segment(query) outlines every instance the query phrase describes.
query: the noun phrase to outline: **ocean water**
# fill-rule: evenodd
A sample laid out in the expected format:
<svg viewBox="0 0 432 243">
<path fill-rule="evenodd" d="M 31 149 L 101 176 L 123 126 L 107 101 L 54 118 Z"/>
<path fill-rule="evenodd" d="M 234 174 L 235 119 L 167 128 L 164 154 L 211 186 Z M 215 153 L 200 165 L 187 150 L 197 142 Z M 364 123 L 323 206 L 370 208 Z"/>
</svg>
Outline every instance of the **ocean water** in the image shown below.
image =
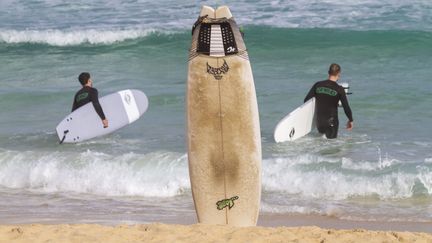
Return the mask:
<svg viewBox="0 0 432 243">
<path fill-rule="evenodd" d="M 350 0 L 342 2 L 334 0 L 252 1 L 200 1 L 80 0 L 69 3 L 57 0 L 1 0 L 0 9 L 0 223 L 62 222 L 137 223 L 160 221 L 165 222 L 196 222 L 190 188 L 185 141 L 185 96 L 190 29 L 203 5 L 229 5 L 239 25 L 243 26 L 254 75 L 259 105 L 263 148 L 263 189 L 261 215 L 316 215 L 348 220 L 395 222 L 432 222 L 432 95 L 432 2 L 424 0 Z M 139 121 L 110 135 L 79 144 L 59 145 L 55 132 L 56 125 L 71 109 L 73 95 L 80 87 L 76 77 L 83 71 L 91 72 L 95 86 L 101 95 L 129 88 L 141 89 L 149 96 L 150 108 Z M 353 94 L 348 97 L 355 120 L 353 132 L 342 129 L 346 119 L 341 109 L 339 139 L 327 140 L 315 133 L 292 143 L 276 144 L 273 140 L 273 129 L 281 118 L 299 105 L 314 82 L 325 79 L 327 68 L 334 61 L 342 66 L 342 81 L 349 83 Z"/>
</svg>

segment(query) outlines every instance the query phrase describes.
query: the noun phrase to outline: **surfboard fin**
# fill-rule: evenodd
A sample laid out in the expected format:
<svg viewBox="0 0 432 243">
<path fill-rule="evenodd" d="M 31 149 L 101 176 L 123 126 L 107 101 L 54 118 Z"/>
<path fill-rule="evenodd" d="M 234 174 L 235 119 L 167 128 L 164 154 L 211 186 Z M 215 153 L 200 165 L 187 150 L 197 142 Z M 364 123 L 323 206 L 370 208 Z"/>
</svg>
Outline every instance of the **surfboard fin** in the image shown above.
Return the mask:
<svg viewBox="0 0 432 243">
<path fill-rule="evenodd" d="M 69 132 L 69 130 L 65 130 L 63 136 L 62 140 L 58 143 L 61 144 L 64 142 L 64 141 L 68 132 Z"/>
</svg>

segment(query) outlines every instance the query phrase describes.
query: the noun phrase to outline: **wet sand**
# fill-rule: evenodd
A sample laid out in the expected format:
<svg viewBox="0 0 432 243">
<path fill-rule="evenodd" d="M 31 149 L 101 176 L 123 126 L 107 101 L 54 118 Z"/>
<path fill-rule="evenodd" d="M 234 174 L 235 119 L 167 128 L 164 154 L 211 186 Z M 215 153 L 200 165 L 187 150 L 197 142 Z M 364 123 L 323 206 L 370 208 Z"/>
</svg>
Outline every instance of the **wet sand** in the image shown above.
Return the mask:
<svg viewBox="0 0 432 243">
<path fill-rule="evenodd" d="M 153 242 L 312 242 L 322 243 L 329 242 L 335 243 L 342 242 L 366 242 L 370 243 L 397 242 L 405 242 L 409 243 L 416 242 L 432 243 L 432 234 L 415 232 L 378 231 L 359 229 L 339 230 L 319 228 L 314 226 L 296 227 L 236 227 L 212 225 L 204 225 L 198 224 L 186 225 L 164 224 L 154 223 L 154 224 L 109 226 L 93 224 L 68 224 L 46 225 L 39 224 L 19 225 L 4 225 L 0 226 L 0 242 L 81 242 Z"/>
</svg>

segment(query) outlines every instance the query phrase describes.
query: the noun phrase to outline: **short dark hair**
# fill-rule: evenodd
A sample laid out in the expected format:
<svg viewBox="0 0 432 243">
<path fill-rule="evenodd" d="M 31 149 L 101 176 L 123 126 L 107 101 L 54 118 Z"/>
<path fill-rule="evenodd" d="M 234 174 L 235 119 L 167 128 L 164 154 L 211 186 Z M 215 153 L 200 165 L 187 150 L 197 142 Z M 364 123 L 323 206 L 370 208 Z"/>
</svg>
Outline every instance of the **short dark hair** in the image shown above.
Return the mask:
<svg viewBox="0 0 432 243">
<path fill-rule="evenodd" d="M 340 65 L 339 65 L 335 63 L 334 63 L 330 65 L 329 69 L 328 74 L 334 76 L 340 73 L 341 72 L 341 68 Z"/>
<path fill-rule="evenodd" d="M 80 74 L 78 78 L 79 81 L 83 86 L 87 84 L 89 79 L 90 79 L 90 74 L 88 72 L 84 72 Z"/>
</svg>

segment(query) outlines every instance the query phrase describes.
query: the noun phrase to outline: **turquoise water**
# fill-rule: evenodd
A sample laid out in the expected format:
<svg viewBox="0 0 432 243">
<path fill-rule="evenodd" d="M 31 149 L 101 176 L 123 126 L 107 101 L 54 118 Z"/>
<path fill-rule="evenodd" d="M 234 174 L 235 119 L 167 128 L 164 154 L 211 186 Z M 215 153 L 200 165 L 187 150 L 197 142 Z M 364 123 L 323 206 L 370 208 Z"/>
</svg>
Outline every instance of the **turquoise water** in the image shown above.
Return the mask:
<svg viewBox="0 0 432 243">
<path fill-rule="evenodd" d="M 194 213 L 190 190 L 185 142 L 185 113 L 184 108 L 190 29 L 202 4 L 230 5 L 238 23 L 243 26 L 254 75 L 259 105 L 263 146 L 263 183 L 262 214 L 291 214 L 322 215 L 352 220 L 432 222 L 432 173 L 431 106 L 432 20 L 432 4 L 427 1 L 332 1 L 217 1 L 165 1 L 161 3 L 146 1 L 76 1 L 72 4 L 53 0 L 39 1 L 6 0 L 0 3 L 0 181 L 0 218 L 5 222 L 25 222 L 56 221 L 118 223 L 123 222 L 180 221 L 185 218 L 194 223 Z M 148 95 L 150 104 L 148 112 L 137 122 L 111 135 L 75 145 L 58 145 L 54 127 L 71 109 L 73 95 L 80 88 L 76 76 L 83 71 L 89 71 L 101 95 L 128 88 L 140 89 Z M 325 79 L 328 66 L 334 61 L 342 65 L 342 81 L 348 82 L 354 94 L 349 97 L 355 121 L 352 133 L 341 129 L 338 140 L 325 140 L 315 133 L 293 143 L 276 144 L 273 140 L 273 128 L 282 117 L 301 104 L 306 93 L 315 81 Z M 347 119 L 340 110 L 341 127 Z"/>
</svg>

